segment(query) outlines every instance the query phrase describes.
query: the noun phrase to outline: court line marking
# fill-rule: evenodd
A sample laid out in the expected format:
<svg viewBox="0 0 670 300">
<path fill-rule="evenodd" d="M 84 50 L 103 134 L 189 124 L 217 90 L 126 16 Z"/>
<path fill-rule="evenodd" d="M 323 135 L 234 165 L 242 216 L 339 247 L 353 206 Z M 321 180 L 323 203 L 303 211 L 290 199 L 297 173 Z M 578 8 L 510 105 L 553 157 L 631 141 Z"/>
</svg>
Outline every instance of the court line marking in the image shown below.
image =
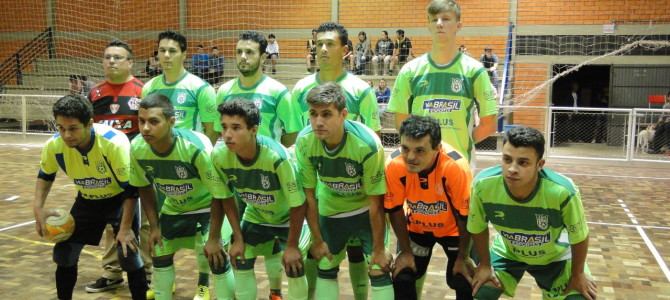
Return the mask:
<svg viewBox="0 0 670 300">
<path fill-rule="evenodd" d="M 632 223 L 637 225 L 635 227 L 653 256 L 656 260 L 661 269 L 666 277 L 666 278 L 670 283 L 670 270 L 666 264 L 662 257 L 656 248 L 647 235 L 642 226 L 638 225 L 637 226 L 638 222 L 634 215 L 627 213 Z M 622 208 L 627 209 L 627 205 L 625 203 L 622 199 L 618 199 L 619 204 Z"/>
<path fill-rule="evenodd" d="M 621 178 L 640 179 L 644 179 L 663 180 L 670 180 L 670 177 L 657 177 L 637 176 L 616 175 L 589 174 L 579 173 L 569 173 L 563 172 L 561 173 L 565 175 L 578 176 L 603 177 Z"/>
<path fill-rule="evenodd" d="M 17 224 L 2 228 L 0 228 L 0 232 L 6 231 L 9 230 L 20 227 L 28 225 L 35 223 L 35 220 L 30 220 L 32 221 L 29 221 Z"/>
<path fill-rule="evenodd" d="M 589 224 L 593 224 L 606 226 L 621 227 L 629 227 L 633 228 L 638 227 L 650 229 L 670 230 L 670 227 L 661 226 L 645 225 L 639 225 L 623 224 L 617 223 L 597 222 L 586 222 Z"/>
<path fill-rule="evenodd" d="M 3 200 L 8 201 L 14 201 L 18 199 L 19 198 L 21 197 L 17 195 L 14 195 L 9 197 Z"/>
<path fill-rule="evenodd" d="M 0 237 L 4 237 L 16 240 L 22 242 L 31 244 L 35 245 L 48 246 L 52 247 L 55 244 L 51 242 L 46 242 L 38 240 L 33 240 L 25 238 L 14 236 L 4 233 L 0 233 Z M 102 259 L 103 256 L 92 251 L 88 250 L 85 247 L 82 251 L 83 254 L 86 254 L 94 257 L 97 259 Z M 11 250 L 14 251 L 18 251 L 21 249 L 14 249 L 16 250 Z"/>
</svg>

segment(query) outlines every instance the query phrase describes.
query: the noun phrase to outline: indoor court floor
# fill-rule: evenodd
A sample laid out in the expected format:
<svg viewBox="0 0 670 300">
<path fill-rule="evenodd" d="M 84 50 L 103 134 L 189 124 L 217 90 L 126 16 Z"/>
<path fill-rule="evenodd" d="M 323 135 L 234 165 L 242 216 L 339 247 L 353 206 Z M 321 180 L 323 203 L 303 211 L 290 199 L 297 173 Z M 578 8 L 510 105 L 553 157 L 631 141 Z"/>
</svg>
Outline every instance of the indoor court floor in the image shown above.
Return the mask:
<svg viewBox="0 0 670 300">
<path fill-rule="evenodd" d="M 670 299 L 670 272 L 667 266 L 670 260 L 670 163 L 651 163 L 550 159 L 545 165 L 571 177 L 580 188 L 590 230 L 590 244 L 587 262 L 598 286 L 599 299 Z M 47 137 L 0 134 L 0 178 L 4 184 L 0 184 L 0 287 L 1 299 L 56 299 L 54 273 L 56 265 L 51 260 L 52 244 L 40 239 L 35 232 L 32 202 L 41 146 Z M 73 299 L 131 299 L 126 287 L 110 292 L 91 294 L 85 293 L 84 286 L 101 275 L 100 261 L 102 247 L 87 246 L 81 256 L 79 266 L 79 276 Z M 435 248 L 422 299 L 455 299 L 454 295 L 446 286 L 444 275 L 445 257 L 440 248 Z M 176 257 L 177 281 L 175 299 L 192 299 L 196 286 L 196 272 L 194 256 L 186 250 Z M 60 173 L 47 200 L 46 208 L 70 208 L 74 197 L 74 187 L 64 174 Z M 517 290 L 516 299 L 541 299 L 541 293 L 530 276 L 526 274 Z M 342 299 L 353 299 L 346 264 L 341 269 L 339 277 Z M 256 265 L 258 277 L 259 299 L 267 299 L 268 283 L 260 258 Z M 498 163 L 498 156 L 479 155 L 477 163 L 480 169 Z M 282 290 L 286 294 L 286 279 Z"/>
</svg>

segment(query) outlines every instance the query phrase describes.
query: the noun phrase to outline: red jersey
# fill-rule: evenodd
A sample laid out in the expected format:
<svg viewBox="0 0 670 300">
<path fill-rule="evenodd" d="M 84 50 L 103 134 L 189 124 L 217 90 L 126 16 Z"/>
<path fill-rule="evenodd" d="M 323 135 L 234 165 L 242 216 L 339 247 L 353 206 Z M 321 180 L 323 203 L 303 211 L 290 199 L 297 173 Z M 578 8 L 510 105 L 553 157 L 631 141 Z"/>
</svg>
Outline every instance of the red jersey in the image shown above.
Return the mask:
<svg viewBox="0 0 670 300">
<path fill-rule="evenodd" d="M 105 124 L 123 132 L 131 139 L 139 132 L 138 127 L 138 118 L 137 117 L 143 84 L 139 79 L 132 77 L 132 79 L 122 84 L 114 84 L 104 81 L 96 85 L 89 93 L 88 97 L 93 106 L 94 112 L 94 122 Z"/>
<path fill-rule="evenodd" d="M 459 236 L 456 220 L 456 214 L 467 217 L 469 210 L 470 187 L 472 176 L 467 159 L 446 143 L 442 143 L 442 148 L 438 153 L 435 164 L 428 170 L 418 173 L 408 173 L 404 159 L 399 155 L 393 158 L 386 168 L 387 193 L 384 200 L 385 210 L 404 208 L 409 231 L 420 234 L 431 233 L 436 237 Z"/>
</svg>

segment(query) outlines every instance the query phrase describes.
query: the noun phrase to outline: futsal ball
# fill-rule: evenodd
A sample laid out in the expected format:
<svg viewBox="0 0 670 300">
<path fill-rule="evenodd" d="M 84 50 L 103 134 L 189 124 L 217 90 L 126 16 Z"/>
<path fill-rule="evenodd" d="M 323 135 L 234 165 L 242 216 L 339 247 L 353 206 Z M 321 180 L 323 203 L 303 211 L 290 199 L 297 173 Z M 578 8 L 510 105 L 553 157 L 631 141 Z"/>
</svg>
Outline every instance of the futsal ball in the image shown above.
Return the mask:
<svg viewBox="0 0 670 300">
<path fill-rule="evenodd" d="M 53 216 L 49 216 L 46 221 L 45 228 L 44 237 L 48 240 L 52 242 L 57 243 L 67 240 L 71 236 L 74 231 L 75 227 L 75 223 L 74 219 L 70 213 L 62 209 L 56 209 L 54 210 L 57 215 Z"/>
</svg>

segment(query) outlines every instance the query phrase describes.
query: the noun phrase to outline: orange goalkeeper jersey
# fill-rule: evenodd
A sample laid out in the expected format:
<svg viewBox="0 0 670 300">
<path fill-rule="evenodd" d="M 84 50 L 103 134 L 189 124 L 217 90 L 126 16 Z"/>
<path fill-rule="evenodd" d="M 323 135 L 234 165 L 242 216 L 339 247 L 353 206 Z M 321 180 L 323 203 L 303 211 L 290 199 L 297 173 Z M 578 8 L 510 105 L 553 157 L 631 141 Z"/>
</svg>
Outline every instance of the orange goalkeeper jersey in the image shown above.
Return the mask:
<svg viewBox="0 0 670 300">
<path fill-rule="evenodd" d="M 391 155 L 392 159 L 386 168 L 387 193 L 384 202 L 385 209 L 390 210 L 403 208 L 407 218 L 408 230 L 415 233 L 431 233 L 436 237 L 455 236 L 459 235 L 456 219 L 457 215 L 464 216 L 468 215 L 471 182 L 472 178 L 468 160 L 457 151 L 447 144 L 442 142 L 442 148 L 439 152 L 435 164 L 428 170 L 418 173 L 412 173 L 408 172 L 403 158 L 398 151 Z"/>
</svg>

